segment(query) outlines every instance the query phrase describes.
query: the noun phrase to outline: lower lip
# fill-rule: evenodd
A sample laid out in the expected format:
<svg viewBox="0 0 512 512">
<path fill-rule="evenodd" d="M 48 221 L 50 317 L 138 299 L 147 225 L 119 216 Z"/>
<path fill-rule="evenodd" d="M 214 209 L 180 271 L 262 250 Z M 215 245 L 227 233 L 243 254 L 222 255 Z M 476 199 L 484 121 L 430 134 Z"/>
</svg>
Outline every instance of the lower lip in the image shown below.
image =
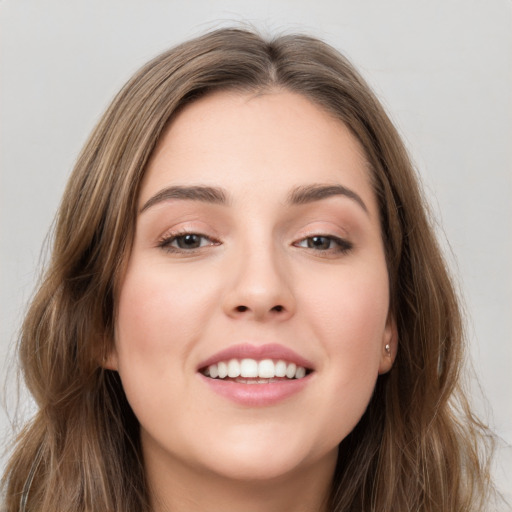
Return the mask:
<svg viewBox="0 0 512 512">
<path fill-rule="evenodd" d="M 261 407 L 273 405 L 285 400 L 302 391 L 305 387 L 310 382 L 312 373 L 300 379 L 292 379 L 284 381 L 273 382 L 261 384 L 247 384 L 230 381 L 226 381 L 219 379 L 214 379 L 198 374 L 201 378 L 213 391 L 221 396 L 241 405 L 256 407 Z"/>
</svg>

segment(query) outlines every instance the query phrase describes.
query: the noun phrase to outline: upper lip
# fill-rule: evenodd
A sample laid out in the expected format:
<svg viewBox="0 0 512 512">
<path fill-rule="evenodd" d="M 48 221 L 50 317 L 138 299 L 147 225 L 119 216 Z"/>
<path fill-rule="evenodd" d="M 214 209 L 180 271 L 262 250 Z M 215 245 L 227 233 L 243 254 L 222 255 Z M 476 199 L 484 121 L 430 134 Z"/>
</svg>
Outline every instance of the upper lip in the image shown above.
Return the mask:
<svg viewBox="0 0 512 512">
<path fill-rule="evenodd" d="M 220 351 L 207 358 L 198 365 L 197 371 L 222 361 L 228 361 L 232 359 L 246 359 L 244 358 L 259 360 L 267 359 L 280 360 L 294 363 L 299 366 L 312 370 L 313 366 L 312 362 L 301 356 L 291 349 L 282 345 L 273 343 L 261 345 L 255 345 L 247 343 L 234 345 Z"/>
</svg>

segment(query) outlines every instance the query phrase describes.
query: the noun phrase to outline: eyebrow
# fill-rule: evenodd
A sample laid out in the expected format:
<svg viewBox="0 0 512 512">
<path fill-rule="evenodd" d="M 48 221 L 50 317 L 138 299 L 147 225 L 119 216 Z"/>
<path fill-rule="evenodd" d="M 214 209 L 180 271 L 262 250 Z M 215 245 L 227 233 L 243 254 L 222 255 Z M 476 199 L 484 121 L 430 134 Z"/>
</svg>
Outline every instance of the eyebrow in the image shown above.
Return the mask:
<svg viewBox="0 0 512 512">
<path fill-rule="evenodd" d="M 161 190 L 149 199 L 142 207 L 139 212 L 139 214 L 145 211 L 155 205 L 162 202 L 173 199 L 198 201 L 203 202 L 217 204 L 228 204 L 227 193 L 222 189 L 217 187 L 203 186 L 171 186 Z"/>
<path fill-rule="evenodd" d="M 157 204 L 173 199 L 205 202 L 215 204 L 224 205 L 228 205 L 228 195 L 226 191 L 220 187 L 202 186 L 171 186 L 163 189 L 158 192 L 147 201 L 140 209 L 139 214 L 140 214 Z M 350 198 L 360 205 L 363 210 L 368 214 L 368 210 L 362 198 L 354 191 L 342 185 L 318 184 L 312 184 L 294 188 L 287 197 L 286 204 L 291 205 L 302 205 L 340 195 Z"/>
<path fill-rule="evenodd" d="M 350 189 L 341 185 L 319 184 L 314 184 L 295 188 L 288 196 L 287 203 L 291 205 L 301 205 L 340 195 L 347 197 L 355 201 L 367 213 L 369 213 L 367 206 L 362 199 L 357 193 Z"/>
</svg>

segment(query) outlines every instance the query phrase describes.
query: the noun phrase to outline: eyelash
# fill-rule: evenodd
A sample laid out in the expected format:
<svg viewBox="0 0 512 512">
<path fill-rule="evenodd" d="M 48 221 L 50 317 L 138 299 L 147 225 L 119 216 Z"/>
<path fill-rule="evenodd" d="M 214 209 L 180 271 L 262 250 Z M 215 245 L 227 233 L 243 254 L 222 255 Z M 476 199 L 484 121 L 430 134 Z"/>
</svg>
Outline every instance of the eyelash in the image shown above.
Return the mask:
<svg viewBox="0 0 512 512">
<path fill-rule="evenodd" d="M 217 240 L 200 233 L 184 231 L 185 232 L 178 232 L 167 235 L 160 240 L 157 245 L 166 251 L 172 253 L 184 253 L 193 254 L 205 247 L 221 245 L 221 242 Z M 296 247 L 308 249 L 314 252 L 318 252 L 322 254 L 345 254 L 349 252 L 353 249 L 353 244 L 347 240 L 331 235 L 315 234 L 301 239 L 292 244 Z M 171 244 L 175 242 L 179 244 L 179 241 L 187 238 L 185 237 L 196 237 L 200 239 L 200 246 L 190 248 L 181 247 L 175 247 Z M 315 243 L 315 239 L 319 240 L 323 239 L 329 242 L 329 247 L 325 249 L 318 249 L 310 245 Z M 301 243 L 307 243 L 307 246 L 302 246 Z M 206 240 L 208 243 L 201 243 Z"/>
<path fill-rule="evenodd" d="M 301 247 L 309 249 L 315 252 L 319 252 L 323 254 L 345 254 L 349 252 L 353 249 L 353 244 L 347 240 L 332 235 L 322 234 L 315 234 L 304 238 L 293 244 L 297 247 Z M 310 240 L 313 244 L 315 239 L 324 239 L 328 241 L 330 246 L 326 249 L 317 250 L 313 247 L 309 246 Z M 300 245 L 300 244 L 305 242 L 309 245 L 306 247 Z"/>
<path fill-rule="evenodd" d="M 163 237 L 158 243 L 157 246 L 161 248 L 168 252 L 175 253 L 194 253 L 203 248 L 207 246 L 213 246 L 220 245 L 220 242 L 205 235 L 199 233 L 191 232 L 185 231 L 187 232 L 182 232 L 172 233 Z M 171 245 L 174 242 L 179 242 L 180 239 L 184 239 L 187 237 L 198 237 L 199 239 L 209 241 L 206 244 L 191 248 L 175 247 Z"/>
</svg>

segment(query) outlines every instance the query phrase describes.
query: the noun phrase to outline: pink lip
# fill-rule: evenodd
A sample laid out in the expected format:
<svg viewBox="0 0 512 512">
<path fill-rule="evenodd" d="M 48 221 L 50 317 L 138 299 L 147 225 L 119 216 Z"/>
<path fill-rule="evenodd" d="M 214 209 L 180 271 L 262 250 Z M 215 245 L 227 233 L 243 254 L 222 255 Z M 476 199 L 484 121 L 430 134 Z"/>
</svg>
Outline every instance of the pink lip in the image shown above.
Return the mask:
<svg viewBox="0 0 512 512">
<path fill-rule="evenodd" d="M 262 407 L 276 404 L 298 393 L 308 385 L 315 374 L 310 374 L 301 379 L 297 379 L 261 384 L 247 384 L 210 378 L 198 373 L 199 378 L 213 390 L 217 394 L 238 404 L 250 407 Z"/>
<path fill-rule="evenodd" d="M 249 358 L 259 360 L 265 359 L 282 360 L 294 363 L 307 369 L 313 369 L 313 364 L 309 361 L 290 349 L 281 345 L 277 344 L 254 345 L 250 344 L 239 344 L 220 351 L 200 363 L 196 369 L 199 370 L 213 364 L 223 361 L 228 361 L 231 359 L 240 359 Z"/>
<path fill-rule="evenodd" d="M 276 404 L 300 392 L 310 382 L 315 374 L 311 373 L 300 379 L 289 379 L 260 384 L 247 384 L 230 380 L 214 379 L 205 376 L 198 371 L 217 362 L 238 359 L 250 358 L 258 360 L 266 359 L 281 360 L 294 363 L 307 369 L 313 370 L 313 364 L 289 348 L 276 344 L 255 345 L 249 344 L 241 344 L 227 348 L 217 353 L 200 363 L 197 368 L 199 378 L 217 394 L 238 404 L 251 407 L 261 407 Z"/>
</svg>

